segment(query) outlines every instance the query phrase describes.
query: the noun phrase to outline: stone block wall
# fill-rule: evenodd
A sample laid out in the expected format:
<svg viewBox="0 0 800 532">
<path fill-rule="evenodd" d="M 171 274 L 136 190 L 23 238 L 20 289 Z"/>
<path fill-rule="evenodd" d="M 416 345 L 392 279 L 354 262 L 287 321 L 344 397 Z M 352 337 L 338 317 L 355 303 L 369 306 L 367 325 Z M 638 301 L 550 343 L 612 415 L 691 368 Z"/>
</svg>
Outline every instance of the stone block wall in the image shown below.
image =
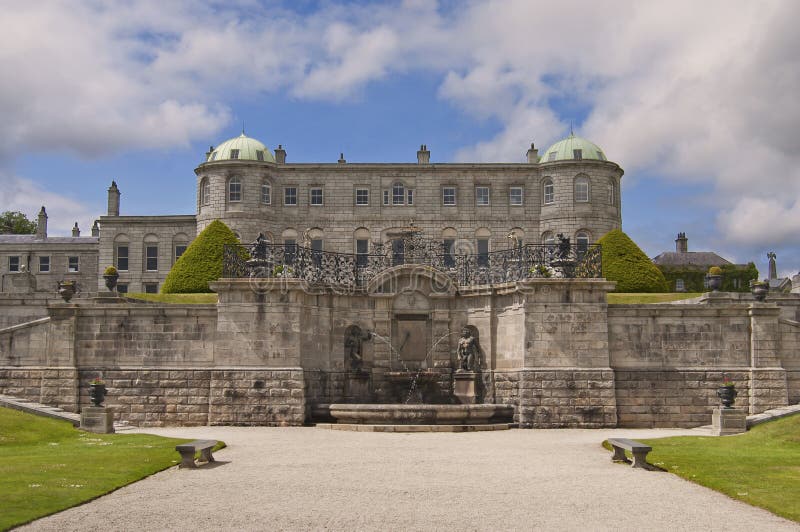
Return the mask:
<svg viewBox="0 0 800 532">
<path fill-rule="evenodd" d="M 0 367 L 0 394 L 7 395 L 29 401 L 55 406 L 71 412 L 79 412 L 78 383 L 78 371 L 73 367 L 22 367 Z"/>
</svg>

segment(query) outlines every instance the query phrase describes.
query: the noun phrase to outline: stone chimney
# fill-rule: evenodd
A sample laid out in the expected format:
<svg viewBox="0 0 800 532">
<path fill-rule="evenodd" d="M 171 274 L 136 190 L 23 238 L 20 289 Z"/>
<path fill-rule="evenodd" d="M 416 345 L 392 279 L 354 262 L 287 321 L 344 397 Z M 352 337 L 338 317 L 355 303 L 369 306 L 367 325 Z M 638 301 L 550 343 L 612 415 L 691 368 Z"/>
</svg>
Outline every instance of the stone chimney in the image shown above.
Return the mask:
<svg viewBox="0 0 800 532">
<path fill-rule="evenodd" d="M 100 232 L 98 220 L 95 220 L 91 229 L 91 236 L 94 237 L 99 237 L 99 230 Z"/>
<path fill-rule="evenodd" d="M 108 190 L 108 205 L 107 216 L 119 216 L 120 208 L 120 193 L 116 183 L 113 180 L 112 183 Z"/>
<path fill-rule="evenodd" d="M 38 214 L 36 238 L 43 240 L 47 238 L 47 226 L 48 216 L 44 206 L 42 206 L 40 211 Z"/>
<path fill-rule="evenodd" d="M 688 253 L 688 240 L 684 232 L 679 232 L 676 241 L 675 239 L 676 245 L 676 252 L 681 253 Z"/>
<path fill-rule="evenodd" d="M 73 228 L 72 229 L 72 237 L 80 237 L 80 230 L 78 224 L 78 222 L 76 221 Z"/>
<path fill-rule="evenodd" d="M 420 148 L 417 153 L 417 158 L 418 164 L 430 164 L 430 152 L 427 148 L 427 145 L 423 144 Z"/>
<path fill-rule="evenodd" d="M 534 143 L 531 143 L 530 148 L 526 153 L 527 159 L 528 164 L 538 164 L 539 158 L 538 153 L 538 149 L 535 148 Z"/>
<path fill-rule="evenodd" d="M 343 153 L 340 153 L 340 157 L 338 161 L 339 164 L 344 164 L 346 163 L 346 159 L 345 161 Z"/>
<path fill-rule="evenodd" d="M 285 164 L 286 160 L 286 151 L 281 147 L 283 146 L 279 144 L 278 148 L 274 150 L 276 151 L 274 152 L 275 158 L 275 160 L 277 164 Z"/>
</svg>

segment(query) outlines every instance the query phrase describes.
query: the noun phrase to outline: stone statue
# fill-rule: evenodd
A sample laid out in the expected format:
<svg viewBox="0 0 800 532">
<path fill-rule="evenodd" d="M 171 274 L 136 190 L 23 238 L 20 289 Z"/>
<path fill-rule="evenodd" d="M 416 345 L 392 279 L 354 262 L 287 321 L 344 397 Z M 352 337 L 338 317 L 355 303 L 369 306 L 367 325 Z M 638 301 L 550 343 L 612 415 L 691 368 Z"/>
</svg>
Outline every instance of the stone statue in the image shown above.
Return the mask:
<svg viewBox="0 0 800 532">
<path fill-rule="evenodd" d="M 363 358 L 362 347 L 364 341 L 369 341 L 372 337 L 372 333 L 368 331 L 363 334 L 359 327 L 354 325 L 348 328 L 348 331 L 345 336 L 344 346 L 351 370 L 357 372 L 361 372 L 363 365 Z"/>
<path fill-rule="evenodd" d="M 457 351 L 459 368 L 458 371 L 474 371 L 475 369 L 478 353 L 477 340 L 473 337 L 472 333 L 468 327 L 464 327 L 462 330 L 461 336 L 458 341 Z"/>
<path fill-rule="evenodd" d="M 774 252 L 767 253 L 767 257 L 769 260 L 769 272 L 768 279 L 777 279 L 776 255 Z"/>
</svg>

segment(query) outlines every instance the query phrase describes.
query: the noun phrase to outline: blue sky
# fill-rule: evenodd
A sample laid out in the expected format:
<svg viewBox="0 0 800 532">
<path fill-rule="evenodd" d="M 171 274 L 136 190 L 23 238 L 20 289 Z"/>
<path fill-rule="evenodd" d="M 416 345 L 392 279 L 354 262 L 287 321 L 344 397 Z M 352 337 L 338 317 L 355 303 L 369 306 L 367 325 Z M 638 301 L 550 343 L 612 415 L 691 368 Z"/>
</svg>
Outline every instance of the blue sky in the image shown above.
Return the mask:
<svg viewBox="0 0 800 532">
<path fill-rule="evenodd" d="M 736 262 L 753 261 L 766 274 L 766 251 L 777 251 L 779 271 L 787 276 L 800 270 L 800 148 L 797 134 L 800 123 L 800 39 L 792 21 L 800 19 L 800 4 L 793 1 L 629 3 L 503 1 L 481 2 L 268 2 L 251 0 L 211 3 L 134 0 L 126 2 L 45 2 L 8 9 L 0 23 L 0 65 L 6 74 L 0 84 L 0 210 L 21 210 L 33 217 L 41 204 L 48 205 L 51 234 L 67 234 L 76 219 L 85 231 L 105 207 L 105 190 L 114 178 L 122 189 L 122 214 L 166 214 L 194 212 L 194 170 L 208 148 L 242 131 L 274 147 L 282 143 L 291 162 L 335 161 L 341 151 L 352 162 L 414 161 L 419 144 L 428 144 L 434 162 L 473 161 L 522 162 L 530 141 L 542 149 L 573 130 L 595 142 L 623 167 L 623 228 L 650 255 L 673 249 L 676 232 L 687 232 L 690 250 L 713 250 Z"/>
</svg>

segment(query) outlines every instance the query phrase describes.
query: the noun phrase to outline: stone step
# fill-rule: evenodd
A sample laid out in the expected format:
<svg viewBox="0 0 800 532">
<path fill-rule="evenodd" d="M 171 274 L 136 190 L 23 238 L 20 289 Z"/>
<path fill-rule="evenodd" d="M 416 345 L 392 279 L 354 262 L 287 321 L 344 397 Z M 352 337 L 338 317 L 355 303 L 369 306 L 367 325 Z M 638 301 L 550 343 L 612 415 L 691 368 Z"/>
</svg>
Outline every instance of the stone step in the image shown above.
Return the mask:
<svg viewBox="0 0 800 532">
<path fill-rule="evenodd" d="M 38 403 L 5 395 L 0 395 L 0 406 L 6 407 L 32 414 L 70 422 L 75 427 L 80 427 L 80 414 L 66 411 L 60 408 Z M 131 430 L 133 427 L 126 423 L 114 422 L 115 431 L 120 431 Z"/>
</svg>

